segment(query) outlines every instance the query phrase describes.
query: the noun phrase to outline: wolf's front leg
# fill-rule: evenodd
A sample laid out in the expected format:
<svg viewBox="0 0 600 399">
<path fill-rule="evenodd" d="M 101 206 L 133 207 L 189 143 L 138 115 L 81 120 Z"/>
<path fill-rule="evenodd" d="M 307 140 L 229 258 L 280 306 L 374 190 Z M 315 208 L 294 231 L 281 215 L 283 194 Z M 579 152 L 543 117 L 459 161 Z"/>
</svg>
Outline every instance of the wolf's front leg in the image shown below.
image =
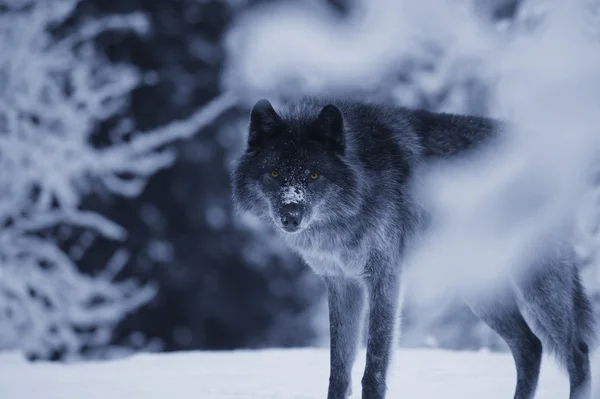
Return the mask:
<svg viewBox="0 0 600 399">
<path fill-rule="evenodd" d="M 362 399 L 384 399 L 387 388 L 386 382 L 388 367 L 395 344 L 395 340 L 399 317 L 400 270 L 398 265 L 383 256 L 377 256 L 370 260 L 368 267 L 366 280 L 367 284 L 369 305 L 369 320 L 366 365 L 362 381 Z"/>
<path fill-rule="evenodd" d="M 328 293 L 330 329 L 330 374 L 328 394 L 328 399 L 344 399 L 351 394 L 351 372 L 355 357 L 360 334 L 363 315 L 364 301 L 364 288 L 362 282 L 355 279 L 328 276 L 324 278 Z"/>
</svg>

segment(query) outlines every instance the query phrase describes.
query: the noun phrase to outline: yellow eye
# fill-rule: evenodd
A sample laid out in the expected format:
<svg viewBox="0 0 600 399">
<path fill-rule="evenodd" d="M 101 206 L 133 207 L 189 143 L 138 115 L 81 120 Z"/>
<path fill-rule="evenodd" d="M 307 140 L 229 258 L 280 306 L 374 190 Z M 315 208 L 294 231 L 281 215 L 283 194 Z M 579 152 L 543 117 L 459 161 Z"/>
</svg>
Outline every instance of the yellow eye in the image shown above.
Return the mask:
<svg viewBox="0 0 600 399">
<path fill-rule="evenodd" d="M 270 173 L 271 177 L 275 178 L 278 177 L 278 172 L 276 170 L 272 170 Z"/>
<path fill-rule="evenodd" d="M 312 172 L 310 175 L 310 177 L 312 180 L 316 180 L 319 176 L 320 175 L 316 172 Z"/>
</svg>

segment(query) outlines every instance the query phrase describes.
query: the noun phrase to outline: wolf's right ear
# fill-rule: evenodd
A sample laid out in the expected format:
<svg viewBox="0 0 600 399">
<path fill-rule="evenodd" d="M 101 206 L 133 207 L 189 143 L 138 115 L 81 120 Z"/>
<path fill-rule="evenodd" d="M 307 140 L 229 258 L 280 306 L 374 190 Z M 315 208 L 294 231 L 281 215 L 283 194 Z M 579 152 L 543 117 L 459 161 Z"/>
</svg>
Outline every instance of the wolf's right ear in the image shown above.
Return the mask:
<svg viewBox="0 0 600 399">
<path fill-rule="evenodd" d="M 281 119 L 269 101 L 265 99 L 261 99 L 255 103 L 251 111 L 249 131 L 248 142 L 248 146 L 251 148 L 258 146 L 271 136 L 272 136 L 276 128 L 280 124 Z"/>
<path fill-rule="evenodd" d="M 338 152 L 343 153 L 345 148 L 344 127 L 344 122 L 342 113 L 338 107 L 332 104 L 328 104 L 322 109 L 317 118 L 316 124 L 317 122 L 316 130 L 313 134 L 313 137 L 324 144 L 331 149 Z"/>
</svg>

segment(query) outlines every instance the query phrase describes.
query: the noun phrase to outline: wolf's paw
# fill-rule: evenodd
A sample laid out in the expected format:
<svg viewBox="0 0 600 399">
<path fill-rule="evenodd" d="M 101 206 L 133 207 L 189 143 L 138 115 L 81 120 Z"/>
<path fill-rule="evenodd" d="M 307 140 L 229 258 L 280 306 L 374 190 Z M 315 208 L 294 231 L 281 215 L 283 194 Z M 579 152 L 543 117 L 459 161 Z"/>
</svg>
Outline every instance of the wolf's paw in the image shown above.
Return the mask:
<svg viewBox="0 0 600 399">
<path fill-rule="evenodd" d="M 379 378 L 379 374 L 366 374 L 362 380 L 362 399 L 384 399 L 385 397 L 387 388 L 385 383 Z"/>
<path fill-rule="evenodd" d="M 351 385 L 348 381 L 343 383 L 330 383 L 327 399 L 345 399 L 349 398 L 352 394 L 352 390 Z"/>
</svg>

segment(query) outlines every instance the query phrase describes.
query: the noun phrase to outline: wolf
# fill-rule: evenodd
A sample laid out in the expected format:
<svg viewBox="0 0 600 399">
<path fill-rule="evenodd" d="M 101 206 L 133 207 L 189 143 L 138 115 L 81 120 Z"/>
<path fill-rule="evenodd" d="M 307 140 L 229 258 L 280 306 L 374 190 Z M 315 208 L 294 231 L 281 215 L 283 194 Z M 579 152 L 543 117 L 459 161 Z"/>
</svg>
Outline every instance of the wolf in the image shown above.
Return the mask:
<svg viewBox="0 0 600 399">
<path fill-rule="evenodd" d="M 440 113 L 344 99 L 307 97 L 301 100 L 284 103 L 277 112 L 269 100 L 259 100 L 252 106 L 245 149 L 234 164 L 231 175 L 232 197 L 236 212 L 248 212 L 275 229 L 287 245 L 300 256 L 313 271 L 321 276 L 327 289 L 330 330 L 330 371 L 327 399 L 341 399 L 351 395 L 351 373 L 362 331 L 363 319 L 367 321 L 366 363 L 361 382 L 363 399 L 384 399 L 387 391 L 387 372 L 399 328 L 402 269 L 411 239 L 426 226 L 427 215 L 410 188 L 422 169 L 436 161 L 460 157 L 491 144 L 502 130 L 501 122 L 488 118 Z M 505 340 L 513 355 L 517 373 L 514 398 L 532 398 L 536 391 L 543 349 L 556 354 L 567 370 L 570 381 L 570 398 L 587 399 L 591 396 L 589 354 L 595 340 L 594 323 L 591 306 L 580 280 L 577 261 L 569 247 L 559 242 L 534 261 L 526 274 L 504 276 L 493 291 L 465 298 L 474 313 Z"/>
</svg>

